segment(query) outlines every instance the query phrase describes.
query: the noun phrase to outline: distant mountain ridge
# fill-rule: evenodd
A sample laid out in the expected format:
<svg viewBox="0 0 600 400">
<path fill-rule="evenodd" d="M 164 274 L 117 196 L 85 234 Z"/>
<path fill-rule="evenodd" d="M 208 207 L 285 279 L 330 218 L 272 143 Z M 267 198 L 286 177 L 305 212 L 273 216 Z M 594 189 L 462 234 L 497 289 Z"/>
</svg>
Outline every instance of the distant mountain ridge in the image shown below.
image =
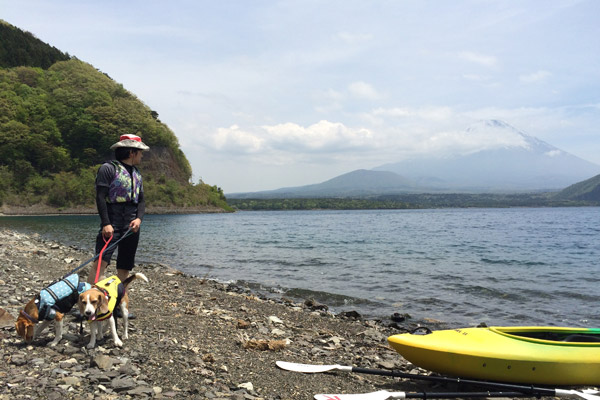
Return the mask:
<svg viewBox="0 0 600 400">
<path fill-rule="evenodd" d="M 600 174 L 589 179 L 572 185 L 555 194 L 553 197 L 556 200 L 588 201 L 591 202 L 600 202 Z"/>
<path fill-rule="evenodd" d="M 360 169 L 339 176 L 318 184 L 295 187 L 283 188 L 274 190 L 258 192 L 228 194 L 233 198 L 247 198 L 251 197 L 270 198 L 283 198 L 287 197 L 296 198 L 325 197 L 361 197 L 375 195 L 382 193 L 401 193 L 411 192 L 414 188 L 411 181 L 393 172 L 387 171 L 376 171 Z"/>
<path fill-rule="evenodd" d="M 596 175 L 600 174 L 600 166 L 577 157 L 536 138 L 523 133 L 503 121 L 487 120 L 472 125 L 465 130 L 466 137 L 475 136 L 496 142 L 495 146 L 474 151 L 461 155 L 430 157 L 422 156 L 394 163 L 385 164 L 370 170 L 356 170 L 317 184 L 251 193 L 239 193 L 227 194 L 231 198 L 285 198 L 328 197 L 359 197 L 406 193 L 495 193 L 557 191 Z"/>
</svg>

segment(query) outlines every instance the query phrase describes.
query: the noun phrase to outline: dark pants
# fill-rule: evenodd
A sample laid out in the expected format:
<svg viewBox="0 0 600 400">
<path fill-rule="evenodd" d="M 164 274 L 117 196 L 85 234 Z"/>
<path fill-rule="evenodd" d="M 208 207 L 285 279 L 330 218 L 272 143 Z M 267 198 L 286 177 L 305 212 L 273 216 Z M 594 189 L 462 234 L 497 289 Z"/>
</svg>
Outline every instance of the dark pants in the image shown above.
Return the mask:
<svg viewBox="0 0 600 400">
<path fill-rule="evenodd" d="M 107 248 L 113 243 L 120 239 L 126 233 L 129 228 L 129 223 L 136 218 L 137 207 L 133 205 L 109 204 L 108 211 L 109 217 L 114 230 L 113 237 Z M 117 245 L 118 251 L 117 255 L 116 268 L 130 271 L 134 268 L 135 257 L 139 241 L 140 231 L 135 233 L 131 233 Z M 103 237 L 101 229 L 96 239 L 96 254 L 98 254 L 106 244 Z M 112 256 L 116 248 L 114 248 L 109 251 L 105 250 L 102 255 L 102 260 L 110 264 Z"/>
</svg>

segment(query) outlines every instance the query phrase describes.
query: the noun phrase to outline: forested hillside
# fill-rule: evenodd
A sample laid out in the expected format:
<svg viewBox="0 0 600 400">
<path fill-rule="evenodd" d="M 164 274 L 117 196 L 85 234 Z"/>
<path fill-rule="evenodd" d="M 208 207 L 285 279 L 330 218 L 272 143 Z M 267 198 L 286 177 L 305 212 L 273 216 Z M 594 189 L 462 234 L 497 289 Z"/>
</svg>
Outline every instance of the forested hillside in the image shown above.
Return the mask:
<svg viewBox="0 0 600 400">
<path fill-rule="evenodd" d="M 598 175 L 586 180 L 575 184 L 568 187 L 554 195 L 554 198 L 558 200 L 571 200 L 591 202 L 597 204 L 600 202 L 600 175 Z"/>
<path fill-rule="evenodd" d="M 25 66 L 40 67 L 46 69 L 58 61 L 64 61 L 70 59 L 69 55 L 37 39 L 32 34 L 27 34 L 21 30 L 12 26 L 4 21 L 0 20 L 0 67 L 6 68 L 8 67 Z"/>
<path fill-rule="evenodd" d="M 158 114 L 108 76 L 86 63 L 62 53 L 25 32 L 0 21 L 0 140 L 0 204 L 11 205 L 45 204 L 56 207 L 94 206 L 94 176 L 99 165 L 112 157 L 111 145 L 116 142 L 121 134 L 139 134 L 152 150 L 145 153 L 141 168 L 143 174 L 148 207 L 191 207 L 214 206 L 228 209 L 222 190 L 215 186 L 190 183 L 192 171 L 174 133 L 158 119 Z"/>
</svg>

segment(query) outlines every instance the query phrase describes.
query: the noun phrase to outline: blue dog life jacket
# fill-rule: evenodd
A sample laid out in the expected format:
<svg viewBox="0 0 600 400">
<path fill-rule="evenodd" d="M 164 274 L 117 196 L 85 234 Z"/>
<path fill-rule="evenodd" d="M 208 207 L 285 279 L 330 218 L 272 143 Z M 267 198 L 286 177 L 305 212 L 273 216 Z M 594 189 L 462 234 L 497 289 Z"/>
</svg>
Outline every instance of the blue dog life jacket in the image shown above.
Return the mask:
<svg viewBox="0 0 600 400">
<path fill-rule="evenodd" d="M 86 282 L 80 282 L 78 274 L 73 274 L 51 284 L 47 287 L 41 290 L 35 301 L 38 311 L 38 320 L 54 320 L 56 311 L 63 313 L 68 313 L 77 302 L 80 294 L 91 288 L 90 284 Z"/>
</svg>

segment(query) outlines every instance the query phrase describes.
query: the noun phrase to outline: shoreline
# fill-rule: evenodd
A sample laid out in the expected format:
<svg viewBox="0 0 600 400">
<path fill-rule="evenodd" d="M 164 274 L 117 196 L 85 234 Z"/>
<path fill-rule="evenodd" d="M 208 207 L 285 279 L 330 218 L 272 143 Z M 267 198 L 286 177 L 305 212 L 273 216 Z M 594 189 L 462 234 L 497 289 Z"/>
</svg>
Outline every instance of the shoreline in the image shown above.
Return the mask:
<svg viewBox="0 0 600 400">
<path fill-rule="evenodd" d="M 260 399 L 308 399 L 317 393 L 360 393 L 398 388 L 395 380 L 383 377 L 350 376 L 346 373 L 307 375 L 280 370 L 275 365 L 276 360 L 321 364 L 339 362 L 373 368 L 413 369 L 396 353 L 387 346 L 386 337 L 396 331 L 369 321 L 346 319 L 284 299 L 279 301 L 260 298 L 244 288 L 191 276 L 163 264 L 137 264 L 134 272 L 143 272 L 151 281 L 147 284 L 137 282 L 129 289 L 132 300 L 131 310 L 138 317 L 130 322 L 130 336 L 122 348 L 116 348 L 109 339 L 91 351 L 85 348 L 89 338 L 89 330 L 85 324 L 83 337 L 78 334 L 79 325 L 69 315 L 65 317 L 65 338 L 55 347 L 45 346 L 55 335 L 50 327 L 34 343 L 27 345 L 16 335 L 14 325 L 19 309 L 42 288 L 88 259 L 92 254 L 41 237 L 0 228 L 0 251 L 6 261 L 0 268 L 0 309 L 6 311 L 0 329 L 3 362 L 0 371 L 0 400 L 24 398 L 75 399 L 165 398 Z M 78 272 L 85 277 L 89 265 Z"/>
<path fill-rule="evenodd" d="M 388 346 L 387 337 L 402 330 L 373 321 L 332 314 L 320 307 L 283 298 L 278 300 L 262 297 L 246 288 L 189 275 L 165 264 L 137 264 L 133 272 L 143 272 L 149 279 L 149 283 L 137 281 L 130 287 L 131 311 L 138 317 L 130 322 L 130 336 L 119 349 L 108 339 L 92 350 L 84 348 L 89 340 L 89 328 L 83 323 L 84 334 L 79 334 L 80 325 L 69 315 L 65 317 L 65 338 L 55 347 L 45 346 L 55 336 L 51 328 L 31 344 L 24 344 L 15 332 L 14 323 L 19 310 L 42 288 L 88 259 L 91 253 L 31 234 L 0 228 L 0 251 L 5 261 L 0 267 L 0 316 L 6 310 L 0 324 L 3 362 L 0 371 L 0 400 L 28 398 L 67 399 L 202 399 L 267 400 L 312 399 L 316 393 L 367 393 L 380 390 L 437 392 L 455 390 L 454 386 L 345 372 L 316 374 L 303 374 L 281 370 L 274 365 L 277 360 L 314 364 L 334 364 L 428 374 L 405 360 Z M 88 265 L 78 273 L 86 277 Z M 119 320 L 118 331 L 123 329 Z"/>
<path fill-rule="evenodd" d="M 357 313 L 363 319 L 385 324 L 394 327 L 399 318 L 414 327 L 422 325 L 426 325 L 433 329 L 448 329 L 452 327 L 445 321 L 424 316 L 416 317 L 406 311 L 401 313 L 400 317 L 396 310 L 385 313 L 381 312 L 375 313 L 371 310 L 362 310 L 359 305 L 354 309 L 348 306 L 336 305 L 331 305 L 326 298 L 321 295 L 324 293 L 336 298 L 339 294 L 324 292 L 316 292 L 312 295 L 309 289 L 303 294 L 288 294 L 287 291 L 295 291 L 291 287 L 272 286 L 256 281 L 249 281 L 212 277 L 210 275 L 198 274 L 193 271 L 179 269 L 180 271 L 193 277 L 201 276 L 225 285 L 235 285 L 264 299 L 280 301 L 285 297 L 292 301 L 303 302 L 309 299 L 316 307 L 323 308 L 335 315 L 340 315 L 346 313 Z M 4 228 L 0 225 L 0 229 L 15 229 L 24 234 L 38 235 L 44 240 L 50 241 L 57 240 L 56 235 L 43 235 L 36 232 L 34 228 L 23 229 L 22 227 L 11 226 Z M 0 215 L 0 219 L 4 217 L 25 217 L 29 218 L 38 217 L 58 217 L 84 215 L 89 216 L 97 216 L 97 212 L 92 214 L 46 214 L 24 215 Z M 162 260 L 138 254 L 136 261 L 140 264 L 161 264 Z M 93 244 L 71 241 L 69 246 L 74 246 L 84 251 L 91 251 L 89 257 L 93 256 Z M 391 319 L 393 313 L 395 320 Z M 364 300 L 359 298 L 355 299 Z"/>
<path fill-rule="evenodd" d="M 7 216 L 49 216 L 58 215 L 62 216 L 73 215 L 98 215 L 96 208 L 84 207 L 73 207 L 61 209 L 56 208 L 45 205 L 36 205 L 23 207 L 2 205 L 0 208 L 0 217 Z M 230 212 L 214 206 L 196 207 L 165 207 L 160 206 L 156 207 L 147 207 L 146 214 L 192 214 L 215 213 L 226 213 Z"/>
</svg>

